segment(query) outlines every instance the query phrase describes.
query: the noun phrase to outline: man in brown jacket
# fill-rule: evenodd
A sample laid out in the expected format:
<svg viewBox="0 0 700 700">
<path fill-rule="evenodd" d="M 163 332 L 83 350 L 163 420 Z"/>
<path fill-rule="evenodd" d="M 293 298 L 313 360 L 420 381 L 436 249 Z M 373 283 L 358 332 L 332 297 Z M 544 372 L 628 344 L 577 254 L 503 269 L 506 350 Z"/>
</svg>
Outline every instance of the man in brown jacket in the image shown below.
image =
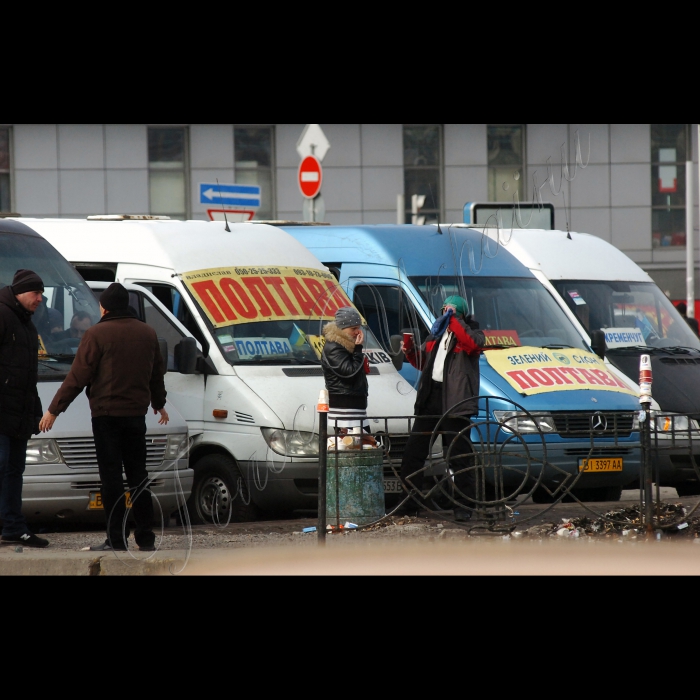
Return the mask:
<svg viewBox="0 0 700 700">
<path fill-rule="evenodd" d="M 112 283 L 100 296 L 101 320 L 85 332 L 69 374 L 60 387 L 39 426 L 43 432 L 50 430 L 56 419 L 85 388 L 90 404 L 96 452 L 101 482 L 101 494 L 107 520 L 107 539 L 103 544 L 92 546 L 91 550 L 126 550 L 130 529 L 126 517 L 126 497 L 123 486 L 122 465 L 127 478 L 135 523 L 134 538 L 141 551 L 154 551 L 155 536 L 152 526 L 153 508 L 146 467 L 146 428 L 145 417 L 150 403 L 156 413 L 160 413 L 159 424 L 166 424 L 169 420 L 165 405 L 164 367 L 156 334 L 151 327 L 137 319 L 128 305 L 129 293 L 120 283 Z"/>
</svg>

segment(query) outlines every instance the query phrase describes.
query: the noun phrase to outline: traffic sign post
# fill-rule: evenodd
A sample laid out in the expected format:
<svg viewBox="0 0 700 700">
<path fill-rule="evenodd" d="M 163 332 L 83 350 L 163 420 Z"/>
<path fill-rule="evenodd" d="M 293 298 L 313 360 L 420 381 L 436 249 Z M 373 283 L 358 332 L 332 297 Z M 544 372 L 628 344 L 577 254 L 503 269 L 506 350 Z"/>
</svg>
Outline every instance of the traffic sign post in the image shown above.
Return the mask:
<svg viewBox="0 0 700 700">
<path fill-rule="evenodd" d="M 322 173 L 321 162 L 330 148 L 330 144 L 319 124 L 307 124 L 304 129 L 297 143 L 296 149 L 302 160 L 298 171 L 298 183 L 301 194 L 304 198 L 303 211 L 304 220 L 313 222 L 318 220 L 322 220 L 325 215 L 325 207 L 320 193 L 323 177 Z"/>
</svg>

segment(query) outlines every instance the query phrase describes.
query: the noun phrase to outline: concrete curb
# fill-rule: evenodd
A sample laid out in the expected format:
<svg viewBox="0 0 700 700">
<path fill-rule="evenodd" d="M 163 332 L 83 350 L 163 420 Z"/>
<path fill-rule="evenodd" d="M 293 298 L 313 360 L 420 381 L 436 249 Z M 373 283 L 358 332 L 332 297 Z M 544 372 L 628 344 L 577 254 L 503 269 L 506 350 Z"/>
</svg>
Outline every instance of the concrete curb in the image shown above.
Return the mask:
<svg viewBox="0 0 700 700">
<path fill-rule="evenodd" d="M 20 553 L 13 549 L 0 551 L 0 576 L 140 576 L 175 575 L 182 570 L 185 560 L 181 553 L 171 552 L 156 552 L 147 557 L 143 552 L 139 555 L 124 552 L 114 553 L 77 552 L 32 550 L 25 548 Z"/>
</svg>

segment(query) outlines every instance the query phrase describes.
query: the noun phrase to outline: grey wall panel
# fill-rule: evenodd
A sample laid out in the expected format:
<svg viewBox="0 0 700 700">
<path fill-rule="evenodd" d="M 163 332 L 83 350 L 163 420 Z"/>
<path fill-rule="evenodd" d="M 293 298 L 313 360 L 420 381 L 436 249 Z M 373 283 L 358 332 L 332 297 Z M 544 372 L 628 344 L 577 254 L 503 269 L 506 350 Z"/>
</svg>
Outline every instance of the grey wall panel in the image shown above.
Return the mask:
<svg viewBox="0 0 700 700">
<path fill-rule="evenodd" d="M 59 213 L 58 190 L 58 172 L 54 170 L 16 170 L 15 175 L 15 183 L 16 191 L 15 195 L 16 207 L 19 213 L 25 216 L 55 216 Z"/>
<path fill-rule="evenodd" d="M 290 167 L 298 168 L 300 162 L 300 158 L 296 150 L 296 144 L 304 128 L 305 124 L 279 124 L 275 126 L 276 148 L 276 165 L 283 168 Z"/>
<path fill-rule="evenodd" d="M 612 163 L 637 163 L 650 162 L 651 157 L 650 130 L 650 124 L 611 124 L 610 132 L 611 146 L 610 150 Z"/>
<path fill-rule="evenodd" d="M 444 124 L 444 162 L 446 166 L 462 166 L 487 165 L 487 137 L 485 124 Z"/>
<path fill-rule="evenodd" d="M 106 158 L 105 164 L 107 168 L 118 168 L 135 169 L 148 167 L 148 152 L 147 129 L 146 125 L 140 124 L 105 124 Z"/>
<path fill-rule="evenodd" d="M 569 157 L 571 168 L 576 161 L 576 132 L 578 131 L 580 142 L 580 156 L 583 164 L 607 164 L 609 160 L 609 124 L 570 124 L 569 129 Z"/>
<path fill-rule="evenodd" d="M 611 211 L 609 207 L 597 208 L 587 207 L 589 208 L 572 208 L 571 213 L 571 230 L 583 233 L 589 233 L 610 242 L 612 238 L 611 227 Z"/>
<path fill-rule="evenodd" d="M 463 223 L 463 209 L 447 209 L 445 213 L 446 213 L 446 218 L 445 222 L 449 224 L 450 223 Z"/>
<path fill-rule="evenodd" d="M 391 211 L 389 210 L 379 211 L 381 210 L 369 211 L 365 210 L 363 214 L 362 223 L 367 224 L 396 224 L 397 215 L 395 210 Z"/>
<path fill-rule="evenodd" d="M 613 206 L 651 206 L 651 166 L 647 164 L 629 164 L 625 165 L 613 164 L 611 168 L 611 202 Z"/>
<path fill-rule="evenodd" d="M 149 214 L 148 170 L 144 169 L 115 169 L 106 171 L 106 214 Z"/>
<path fill-rule="evenodd" d="M 403 168 L 403 135 L 402 124 L 362 124 L 360 128 L 361 138 L 361 157 L 363 166 L 398 166 Z"/>
<path fill-rule="evenodd" d="M 324 168 L 323 175 L 322 194 L 325 201 L 326 211 L 358 211 L 357 222 L 361 221 L 362 202 L 361 193 L 361 168 Z"/>
<path fill-rule="evenodd" d="M 661 247 L 652 249 L 652 263 L 681 263 L 685 268 L 686 255 L 684 247 Z"/>
<path fill-rule="evenodd" d="M 360 124 L 320 124 L 322 129 L 331 145 L 322 162 L 323 168 L 330 167 L 361 166 L 360 147 Z"/>
<path fill-rule="evenodd" d="M 83 169 L 104 168 L 105 158 L 105 142 L 103 124 L 59 124 L 58 129 L 58 167 L 62 169 Z"/>
<path fill-rule="evenodd" d="M 217 177 L 220 184 L 234 183 L 234 173 L 233 168 L 229 166 L 227 169 L 202 168 L 192 169 L 190 182 L 191 186 L 191 209 L 192 213 L 197 212 L 206 214 L 206 208 L 221 208 L 218 204 L 206 204 L 200 203 L 200 183 L 210 183 L 215 185 Z"/>
<path fill-rule="evenodd" d="M 233 168 L 234 158 L 233 124 L 191 124 L 190 129 L 190 162 L 192 168 Z M 225 182 L 233 182 L 232 179 Z"/>
<path fill-rule="evenodd" d="M 362 224 L 362 213 L 359 211 L 336 211 L 328 212 L 328 210 L 324 221 L 331 223 L 333 225 L 358 225 Z"/>
<path fill-rule="evenodd" d="M 364 167 L 361 172 L 362 182 L 362 204 L 365 212 L 377 210 L 388 210 L 393 207 L 396 211 L 397 195 L 402 194 L 404 189 L 403 168 L 389 167 L 378 168 Z"/>
<path fill-rule="evenodd" d="M 647 207 L 624 208 L 620 207 L 612 209 L 612 244 L 623 251 L 627 249 L 636 250 L 644 248 L 651 249 L 651 210 Z"/>
<path fill-rule="evenodd" d="M 278 213 L 284 211 L 296 211 L 301 212 L 304 198 L 299 189 L 297 179 L 298 167 L 284 168 L 277 168 L 276 172 L 277 192 L 277 209 Z"/>
<path fill-rule="evenodd" d="M 13 128 L 14 166 L 17 170 L 30 168 L 45 169 L 56 169 L 58 164 L 57 155 L 57 126 L 53 124 L 15 124 Z"/>
<path fill-rule="evenodd" d="M 561 160 L 561 149 L 562 143 L 566 149 L 567 139 L 567 124 L 528 124 L 526 127 L 527 153 L 527 163 L 531 165 L 538 165 L 545 164 L 550 157 L 552 164 L 558 166 Z"/>
<path fill-rule="evenodd" d="M 60 210 L 62 214 L 81 215 L 102 214 L 106 212 L 105 189 L 105 170 L 60 170 L 59 175 Z"/>
<path fill-rule="evenodd" d="M 462 210 L 466 201 L 487 201 L 487 166 L 470 166 L 468 167 L 446 167 L 444 180 L 445 198 L 445 209 Z"/>
<path fill-rule="evenodd" d="M 605 207 L 610 206 L 610 172 L 608 164 L 602 165 L 589 164 L 585 169 L 578 168 L 576 175 L 570 185 L 572 207 Z"/>
</svg>

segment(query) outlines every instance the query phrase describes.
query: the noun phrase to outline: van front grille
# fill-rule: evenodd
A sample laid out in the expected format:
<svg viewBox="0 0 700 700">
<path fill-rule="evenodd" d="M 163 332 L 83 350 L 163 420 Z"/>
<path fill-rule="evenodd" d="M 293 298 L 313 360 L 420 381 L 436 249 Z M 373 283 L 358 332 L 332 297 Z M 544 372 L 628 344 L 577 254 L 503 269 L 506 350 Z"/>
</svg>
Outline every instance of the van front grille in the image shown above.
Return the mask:
<svg viewBox="0 0 700 700">
<path fill-rule="evenodd" d="M 69 468 L 97 468 L 96 452 L 93 438 L 64 438 L 56 440 L 60 449 L 65 463 Z M 146 437 L 147 452 L 146 467 L 156 467 L 163 463 L 167 440 L 166 436 Z"/>
</svg>

